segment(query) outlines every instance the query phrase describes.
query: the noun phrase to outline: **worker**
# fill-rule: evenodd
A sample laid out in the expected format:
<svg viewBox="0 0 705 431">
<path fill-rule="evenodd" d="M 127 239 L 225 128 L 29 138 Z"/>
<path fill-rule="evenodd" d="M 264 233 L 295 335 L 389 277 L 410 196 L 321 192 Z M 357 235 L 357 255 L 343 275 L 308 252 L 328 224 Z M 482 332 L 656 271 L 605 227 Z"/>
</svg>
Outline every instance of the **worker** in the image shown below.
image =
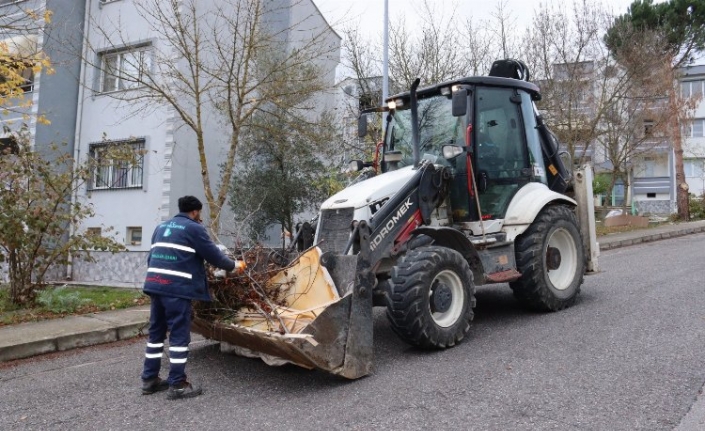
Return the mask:
<svg viewBox="0 0 705 431">
<path fill-rule="evenodd" d="M 146 395 L 167 390 L 167 398 L 172 399 L 196 397 L 202 393 L 202 388 L 188 382 L 185 371 L 189 348 L 191 320 L 191 300 L 211 301 L 207 286 L 204 260 L 217 267 L 227 271 L 233 271 L 237 264 L 216 246 L 201 223 L 202 204 L 195 196 L 185 196 L 178 199 L 179 213 L 170 220 L 158 225 L 152 236 L 151 249 L 148 258 L 148 268 L 143 291 L 151 297 L 149 332 L 142 376 L 142 393 Z M 167 380 L 163 382 L 159 374 L 167 331 L 169 331 L 169 356 L 170 368 Z"/>
</svg>

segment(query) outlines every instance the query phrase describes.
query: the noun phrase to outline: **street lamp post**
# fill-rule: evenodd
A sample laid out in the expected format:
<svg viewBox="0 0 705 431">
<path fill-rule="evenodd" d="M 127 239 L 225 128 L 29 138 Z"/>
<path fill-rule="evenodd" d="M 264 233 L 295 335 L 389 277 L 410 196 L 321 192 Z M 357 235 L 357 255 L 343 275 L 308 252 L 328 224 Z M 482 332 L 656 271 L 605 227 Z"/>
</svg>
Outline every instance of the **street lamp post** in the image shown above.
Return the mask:
<svg viewBox="0 0 705 431">
<path fill-rule="evenodd" d="M 384 13 L 383 36 L 383 80 L 382 99 L 381 104 L 383 105 L 385 100 L 388 96 L 388 60 L 389 30 L 389 17 L 388 0 L 384 0 Z"/>
</svg>

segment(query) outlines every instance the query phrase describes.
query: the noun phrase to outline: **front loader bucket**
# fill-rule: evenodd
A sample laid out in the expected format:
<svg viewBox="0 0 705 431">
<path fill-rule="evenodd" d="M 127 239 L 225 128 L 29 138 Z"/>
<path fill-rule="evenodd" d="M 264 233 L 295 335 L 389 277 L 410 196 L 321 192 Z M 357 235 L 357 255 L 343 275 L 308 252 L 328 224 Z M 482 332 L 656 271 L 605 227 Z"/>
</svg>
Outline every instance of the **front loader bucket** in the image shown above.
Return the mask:
<svg viewBox="0 0 705 431">
<path fill-rule="evenodd" d="M 291 265 L 274 276 L 269 283 L 279 283 L 286 288 L 286 306 L 278 308 L 267 316 L 261 313 L 241 312 L 233 323 L 211 322 L 195 316 L 192 329 L 206 337 L 244 348 L 266 358 L 273 356 L 306 368 L 316 368 L 354 380 L 370 373 L 373 355 L 372 291 L 376 280 L 365 254 L 345 255 L 322 254 L 319 248 L 315 247 L 305 253 Z"/>
</svg>

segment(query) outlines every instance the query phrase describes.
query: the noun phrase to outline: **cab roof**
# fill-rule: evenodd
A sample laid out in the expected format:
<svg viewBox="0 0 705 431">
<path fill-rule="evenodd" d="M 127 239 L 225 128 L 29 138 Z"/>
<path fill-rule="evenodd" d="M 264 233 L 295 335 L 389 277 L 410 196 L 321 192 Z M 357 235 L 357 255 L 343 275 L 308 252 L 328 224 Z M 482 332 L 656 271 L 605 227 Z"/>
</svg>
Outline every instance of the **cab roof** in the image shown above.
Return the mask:
<svg viewBox="0 0 705 431">
<path fill-rule="evenodd" d="M 445 88 L 460 84 L 475 86 L 514 88 L 522 89 L 530 93 L 533 100 L 537 101 L 541 99 L 539 87 L 532 83 L 518 79 L 488 76 L 475 76 L 456 79 L 429 86 L 423 87 L 417 90 L 417 96 L 420 98 L 429 97 L 440 93 L 441 88 Z M 384 101 L 387 102 L 398 99 L 408 100 L 410 96 L 410 91 L 406 91 L 389 97 Z"/>
</svg>

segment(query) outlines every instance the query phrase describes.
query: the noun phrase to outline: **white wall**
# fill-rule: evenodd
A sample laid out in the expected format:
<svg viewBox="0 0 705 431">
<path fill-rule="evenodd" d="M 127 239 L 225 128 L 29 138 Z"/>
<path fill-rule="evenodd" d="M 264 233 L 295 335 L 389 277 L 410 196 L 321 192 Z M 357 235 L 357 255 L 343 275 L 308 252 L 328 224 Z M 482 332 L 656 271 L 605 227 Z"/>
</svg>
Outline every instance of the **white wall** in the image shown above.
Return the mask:
<svg viewBox="0 0 705 431">
<path fill-rule="evenodd" d="M 687 160 L 689 159 L 705 167 L 705 137 L 686 137 L 683 147 L 684 152 L 683 157 Z M 705 65 L 701 65 L 684 68 L 683 71 L 682 81 L 699 81 L 701 91 L 705 91 L 705 86 L 702 81 L 705 81 Z M 689 192 L 699 196 L 705 192 L 705 178 L 703 175 L 697 176 L 688 176 L 688 172 L 686 172 L 686 181 L 689 186 Z M 699 103 L 693 113 L 693 118 L 703 121 L 705 118 L 705 98 L 701 98 Z"/>
<path fill-rule="evenodd" d="M 143 242 L 138 246 L 127 245 L 129 250 L 148 250 L 151 233 L 161 220 L 162 192 L 168 185 L 170 165 L 166 143 L 170 140 L 173 116 L 164 106 L 148 105 L 143 102 L 128 102 L 117 100 L 109 94 L 101 94 L 95 91 L 98 80 L 97 55 L 90 53 L 84 67 L 83 83 L 88 87 L 83 89 L 79 102 L 79 119 L 77 125 L 78 146 L 81 160 L 87 159 L 90 144 L 130 138 L 144 138 L 146 151 L 143 175 L 143 187 L 139 189 L 82 191 L 79 197 L 93 205 L 96 215 L 83 223 L 82 228 L 114 226 L 116 237 L 120 242 L 125 243 L 127 227 L 142 227 Z M 97 1 L 91 1 L 87 26 L 88 39 L 92 49 L 97 51 L 149 41 L 156 48 L 163 48 L 163 43 L 136 12 L 131 0 L 124 0 L 102 5 Z M 135 90 L 127 90 L 120 95 L 134 94 Z M 149 108 L 140 113 L 139 108 Z M 107 38 L 104 32 L 112 36 Z"/>
<path fill-rule="evenodd" d="M 113 226 L 120 241 L 124 241 L 128 226 L 141 226 L 143 239 L 141 246 L 127 246 L 131 250 L 148 250 L 151 233 L 159 222 L 177 212 L 177 198 L 186 194 L 193 194 L 205 202 L 201 174 L 201 168 L 195 144 L 195 134 L 177 118 L 173 110 L 152 105 L 148 111 L 135 114 L 138 108 L 147 107 L 141 102 L 122 102 L 111 98 L 109 94 L 99 94 L 90 89 L 83 89 L 77 133 L 81 157 L 86 157 L 91 143 L 101 142 L 105 136 L 110 141 L 142 136 L 147 140 L 143 189 L 83 191 L 81 197 L 90 201 L 96 211 L 96 216 L 86 221 L 81 228 L 105 226 Z M 154 32 L 136 10 L 133 0 L 123 0 L 101 5 L 96 1 L 90 1 L 88 28 L 90 46 L 95 50 L 147 42 L 161 53 L 168 52 L 168 47 L 160 34 Z M 331 47 L 331 53 L 320 63 L 332 89 L 334 84 L 335 68 L 339 62 L 340 38 L 327 24 L 311 0 L 276 0 L 282 6 L 296 4 L 281 17 L 281 25 L 289 26 L 295 22 L 300 29 L 318 29 L 326 31 L 325 43 Z M 219 178 L 219 166 L 226 154 L 230 129 L 222 124 L 212 108 L 207 108 L 204 118 L 206 123 L 206 149 L 212 185 L 216 185 Z M 91 55 L 83 79 L 92 89 L 97 83 L 97 56 Z M 217 1 L 197 3 L 205 9 L 216 6 Z M 291 36 L 287 42 L 292 48 L 302 43 Z M 222 220 L 228 222 L 230 208 L 226 205 Z M 321 110 L 333 104 L 322 97 Z M 296 37 L 305 37 L 305 31 L 295 32 Z M 183 64 L 176 56 L 173 61 Z"/>
</svg>

